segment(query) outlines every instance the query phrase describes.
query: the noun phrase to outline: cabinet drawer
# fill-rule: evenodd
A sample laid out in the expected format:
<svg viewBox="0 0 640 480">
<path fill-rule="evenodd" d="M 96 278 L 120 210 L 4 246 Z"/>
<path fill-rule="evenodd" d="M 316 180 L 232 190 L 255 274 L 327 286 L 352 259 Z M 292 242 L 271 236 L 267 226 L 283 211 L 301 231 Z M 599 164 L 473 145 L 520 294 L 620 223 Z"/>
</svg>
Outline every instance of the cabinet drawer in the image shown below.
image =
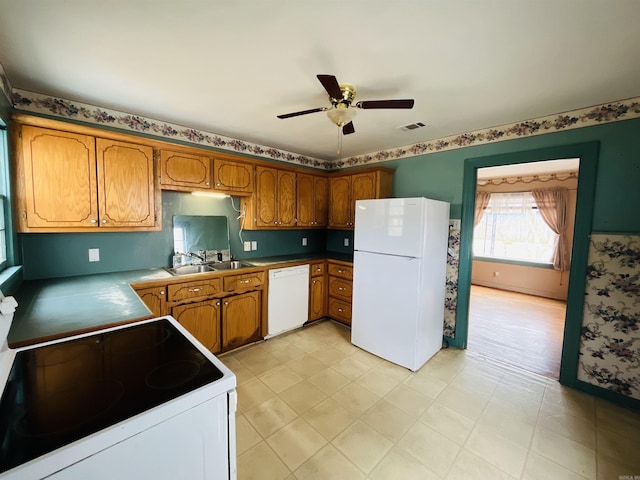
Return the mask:
<svg viewBox="0 0 640 480">
<path fill-rule="evenodd" d="M 310 264 L 310 274 L 312 277 L 319 276 L 323 275 L 326 271 L 326 264 L 327 263 L 324 262 L 320 263 L 316 263 Z"/>
<path fill-rule="evenodd" d="M 223 280 L 224 286 L 224 290 L 227 291 L 245 290 L 251 288 L 261 287 L 264 283 L 264 272 L 255 272 L 253 273 L 225 276 Z"/>
<path fill-rule="evenodd" d="M 330 297 L 328 304 L 328 314 L 330 317 L 345 323 L 351 324 L 351 304 L 335 298 Z"/>
<path fill-rule="evenodd" d="M 353 269 L 351 266 L 347 266 L 330 263 L 328 265 L 328 271 L 329 275 L 343 278 L 348 279 L 353 279 Z"/>
<path fill-rule="evenodd" d="M 336 277 L 329 277 L 329 295 L 332 296 L 338 297 L 350 302 L 352 297 L 352 283 L 350 280 L 346 280 Z"/>
<path fill-rule="evenodd" d="M 187 282 L 168 286 L 168 301 L 173 302 L 193 298 L 208 297 L 216 294 L 222 291 L 220 278 L 202 281 Z"/>
</svg>

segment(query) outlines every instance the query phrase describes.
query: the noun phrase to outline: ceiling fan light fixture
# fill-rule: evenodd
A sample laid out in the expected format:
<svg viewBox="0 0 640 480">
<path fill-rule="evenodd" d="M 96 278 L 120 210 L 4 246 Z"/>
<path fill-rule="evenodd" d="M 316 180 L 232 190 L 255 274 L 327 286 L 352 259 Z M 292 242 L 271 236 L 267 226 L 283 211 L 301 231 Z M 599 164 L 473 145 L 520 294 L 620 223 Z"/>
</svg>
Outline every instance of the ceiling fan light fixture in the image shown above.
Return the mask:
<svg viewBox="0 0 640 480">
<path fill-rule="evenodd" d="M 356 114 L 356 110 L 347 106 L 348 105 L 338 104 L 332 108 L 327 111 L 327 115 L 331 121 L 337 125 L 338 127 L 342 127 L 352 121 Z"/>
</svg>

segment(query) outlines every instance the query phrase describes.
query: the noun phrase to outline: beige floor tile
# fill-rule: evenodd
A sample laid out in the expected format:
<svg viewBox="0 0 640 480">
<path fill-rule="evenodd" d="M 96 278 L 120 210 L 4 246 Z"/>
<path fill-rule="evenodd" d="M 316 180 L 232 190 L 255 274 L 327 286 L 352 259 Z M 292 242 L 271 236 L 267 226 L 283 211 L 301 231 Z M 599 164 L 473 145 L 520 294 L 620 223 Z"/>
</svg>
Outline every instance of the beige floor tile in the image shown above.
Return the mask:
<svg viewBox="0 0 640 480">
<path fill-rule="evenodd" d="M 420 422 L 416 422 L 408 431 L 402 439 L 398 442 L 398 446 L 405 450 L 429 469 L 435 473 L 443 477 L 454 462 L 459 451 L 460 447 L 439 433 Z"/>
<path fill-rule="evenodd" d="M 271 354 L 261 354 L 261 355 L 248 358 L 242 361 L 243 365 L 249 369 L 254 375 L 259 376 L 281 365 L 281 362 Z"/>
<path fill-rule="evenodd" d="M 451 386 L 467 391 L 475 392 L 489 396 L 495 391 L 500 381 L 500 380 L 491 375 L 488 375 L 481 370 L 476 372 L 471 372 L 467 369 L 465 369 L 456 376 L 450 383 Z"/>
<path fill-rule="evenodd" d="M 271 353 L 272 356 L 280 361 L 280 362 L 285 363 L 302 357 L 308 354 L 307 352 L 301 349 L 296 346 L 291 344 L 286 345 L 274 350 Z"/>
<path fill-rule="evenodd" d="M 360 420 L 356 420 L 332 441 L 333 445 L 352 462 L 358 467 L 366 473 L 369 473 L 391 448 L 393 444 L 387 439 L 378 433 L 368 425 Z"/>
<path fill-rule="evenodd" d="M 356 359 L 352 355 L 332 365 L 332 368 L 351 380 L 355 380 L 356 379 L 371 369 L 371 367 L 361 362 Z"/>
<path fill-rule="evenodd" d="M 478 419 L 482 413 L 489 400 L 490 396 L 486 394 L 476 392 L 472 392 L 449 385 L 440 395 L 435 402 L 447 407 L 464 416 L 474 421 Z"/>
<path fill-rule="evenodd" d="M 308 381 L 305 380 L 296 384 L 290 388 L 280 393 L 280 398 L 283 400 L 300 415 L 304 413 L 327 397 L 327 395 L 321 390 Z"/>
<path fill-rule="evenodd" d="M 531 449 L 535 452 L 557 463 L 573 472 L 590 479 L 596 479 L 596 458 L 595 451 L 579 443 L 560 435 L 537 428 L 534 435 Z"/>
<path fill-rule="evenodd" d="M 310 458 L 328 442 L 302 418 L 298 418 L 269 437 L 266 441 L 292 472 L 296 469 Z"/>
<path fill-rule="evenodd" d="M 237 387 L 238 407 L 242 412 L 244 412 L 274 397 L 275 393 L 272 391 L 258 379 L 253 379 Z"/>
<path fill-rule="evenodd" d="M 291 472 L 266 443 L 262 441 L 238 457 L 237 463 L 238 471 L 238 480 L 281 480 L 289 476 Z"/>
<path fill-rule="evenodd" d="M 320 389 L 328 395 L 332 395 L 350 382 L 348 378 L 331 368 L 328 368 L 313 376 L 308 378 L 308 381 Z"/>
<path fill-rule="evenodd" d="M 506 438 L 488 427 L 481 425 L 476 425 L 468 439 L 465 448 L 502 471 L 507 473 L 514 477 L 519 478 L 524 467 L 527 456 L 528 449 Z"/>
<path fill-rule="evenodd" d="M 534 452 L 530 452 L 528 457 L 522 477 L 522 480 L 586 480 L 586 478 L 575 473 L 550 460 L 545 457 Z"/>
<path fill-rule="evenodd" d="M 295 411 L 288 406 L 282 399 L 275 397 L 245 412 L 244 414 L 249 423 L 253 426 L 260 435 L 265 438 L 272 434 L 279 429 L 286 425 L 298 416 Z"/>
<path fill-rule="evenodd" d="M 244 415 L 237 415 L 236 422 L 236 444 L 237 454 L 240 455 L 261 441 L 262 441 L 262 437 L 259 434 L 247 420 Z"/>
<path fill-rule="evenodd" d="M 358 418 L 358 415 L 342 407 L 337 401 L 332 398 L 327 398 L 303 414 L 303 418 L 328 440 L 332 440 L 334 438 L 348 426 Z"/>
<path fill-rule="evenodd" d="M 346 340 L 339 340 L 331 344 L 335 348 L 344 354 L 351 355 L 359 350 L 356 346 L 350 343 L 350 338 Z"/>
<path fill-rule="evenodd" d="M 606 458 L 612 462 L 635 467 L 640 475 L 640 441 L 637 441 L 627 435 L 608 430 L 597 428 L 597 454 Z"/>
<path fill-rule="evenodd" d="M 598 455 L 597 458 L 597 480 L 609 480 L 634 479 L 634 475 L 638 475 L 638 468 L 614 462 L 605 457 Z"/>
<path fill-rule="evenodd" d="M 567 413 L 553 413 L 541 411 L 538 418 L 537 426 L 542 430 L 562 435 L 583 445 L 592 449 L 596 449 L 596 432 L 595 423 L 591 415 L 587 419 Z"/>
<path fill-rule="evenodd" d="M 590 416 L 595 418 L 595 398 L 588 395 L 568 388 L 558 384 L 548 384 L 544 396 L 541 406 L 541 410 L 552 413 L 568 413 L 586 418 Z"/>
<path fill-rule="evenodd" d="M 535 429 L 535 423 L 523 420 L 515 416 L 505 416 L 503 412 L 498 411 L 494 409 L 485 409 L 476 424 L 490 429 L 521 446 L 528 449 Z"/>
<path fill-rule="evenodd" d="M 326 347 L 328 345 L 320 339 L 313 338 L 311 335 L 310 337 L 297 339 L 294 344 L 299 348 L 307 352 L 307 353 L 311 353 Z"/>
<path fill-rule="evenodd" d="M 442 365 L 441 362 L 436 362 L 431 360 L 422 366 L 418 373 L 421 374 L 425 374 L 433 377 L 448 384 L 459 374 L 459 369 L 454 365 Z"/>
<path fill-rule="evenodd" d="M 307 355 L 288 362 L 286 365 L 292 370 L 304 378 L 308 378 L 319 373 L 329 367 L 316 358 L 310 355 Z"/>
<path fill-rule="evenodd" d="M 335 393 L 332 398 L 345 408 L 358 415 L 362 414 L 374 405 L 380 398 L 363 387 L 354 383 L 350 383 L 342 389 Z"/>
<path fill-rule="evenodd" d="M 431 404 L 433 400 L 408 386 L 402 383 L 384 397 L 389 402 L 416 418 L 423 414 Z"/>
<path fill-rule="evenodd" d="M 442 392 L 447 387 L 448 383 L 430 375 L 425 373 L 417 373 L 406 378 L 403 383 L 409 386 L 415 390 L 433 399 L 437 398 Z"/>
<path fill-rule="evenodd" d="M 409 454 L 399 447 L 393 447 L 371 473 L 368 478 L 372 480 L 440 480 L 441 478 Z"/>
<path fill-rule="evenodd" d="M 243 365 L 242 364 L 233 354 L 228 354 L 226 355 L 219 355 L 217 356 L 223 363 L 226 366 L 230 369 L 233 370 Z"/>
<path fill-rule="evenodd" d="M 300 467 L 294 473 L 298 480 L 359 480 L 365 477 L 361 471 L 334 447 L 329 444 L 323 448 Z"/>
<path fill-rule="evenodd" d="M 350 354 L 341 351 L 330 345 L 311 353 L 313 356 L 322 362 L 329 366 L 348 357 Z"/>
<path fill-rule="evenodd" d="M 640 442 L 640 412 L 635 411 L 612 404 L 604 400 L 599 399 L 596 403 L 596 420 L 598 428 L 612 431 L 625 436 L 633 441 Z"/>
<path fill-rule="evenodd" d="M 416 421 L 414 417 L 385 400 L 381 400 L 361 416 L 362 420 L 372 427 L 378 432 L 393 442 L 398 442 L 408 430 Z"/>
<path fill-rule="evenodd" d="M 466 449 L 463 449 L 458 456 L 449 472 L 445 478 L 447 480 L 516 480 L 516 477 L 509 475 Z M 546 480 L 555 480 L 550 478 Z"/>
<path fill-rule="evenodd" d="M 459 445 L 463 445 L 471 432 L 475 424 L 473 421 L 438 403 L 433 403 L 420 418 L 421 422 L 438 432 Z"/>
<path fill-rule="evenodd" d="M 399 381 L 395 379 L 386 376 L 377 371 L 377 367 L 359 377 L 355 382 L 380 397 L 384 396 L 392 390 L 398 385 Z"/>
<path fill-rule="evenodd" d="M 390 378 L 395 380 L 398 384 L 399 383 L 407 379 L 408 377 L 417 375 L 406 368 L 387 361 L 383 361 L 374 367 L 372 371 Z"/>
<path fill-rule="evenodd" d="M 525 422 L 535 424 L 537 421 L 541 408 L 540 402 L 521 396 L 498 395 L 495 391 L 486 405 L 483 413 L 488 412 L 496 414 L 500 413 L 505 416 L 518 419 Z"/>
<path fill-rule="evenodd" d="M 372 368 L 384 362 L 383 359 L 365 350 L 358 348 L 358 350 L 351 355 L 351 358 L 358 361 L 362 363 L 370 368 Z"/>
<path fill-rule="evenodd" d="M 280 393 L 303 380 L 303 378 L 286 366 L 279 366 L 260 376 L 260 380 L 267 385 L 270 389 L 276 393 Z"/>
<path fill-rule="evenodd" d="M 246 383 L 252 380 L 257 378 L 246 366 L 241 365 L 231 369 L 236 376 L 236 381 L 238 386 Z"/>
</svg>

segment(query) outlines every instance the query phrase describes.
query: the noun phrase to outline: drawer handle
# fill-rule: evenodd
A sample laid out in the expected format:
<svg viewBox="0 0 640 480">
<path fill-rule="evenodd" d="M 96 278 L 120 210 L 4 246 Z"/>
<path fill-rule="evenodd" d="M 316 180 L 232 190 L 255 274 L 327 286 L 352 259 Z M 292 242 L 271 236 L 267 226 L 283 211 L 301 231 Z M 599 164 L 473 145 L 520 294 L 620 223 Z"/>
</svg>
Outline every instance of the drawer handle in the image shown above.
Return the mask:
<svg viewBox="0 0 640 480">
<path fill-rule="evenodd" d="M 200 290 L 200 288 L 195 288 L 191 289 L 188 289 L 189 292 L 199 292 Z"/>
<path fill-rule="evenodd" d="M 339 269 L 338 272 L 339 273 L 345 273 L 343 270 Z"/>
<path fill-rule="evenodd" d="M 339 287 L 338 289 L 339 291 L 343 291 L 346 289 L 343 287 Z"/>
<path fill-rule="evenodd" d="M 240 280 L 239 283 L 243 284 L 247 284 L 250 283 L 250 280 Z"/>
<path fill-rule="evenodd" d="M 338 311 L 342 313 L 344 310 L 342 308 L 338 308 Z"/>
</svg>

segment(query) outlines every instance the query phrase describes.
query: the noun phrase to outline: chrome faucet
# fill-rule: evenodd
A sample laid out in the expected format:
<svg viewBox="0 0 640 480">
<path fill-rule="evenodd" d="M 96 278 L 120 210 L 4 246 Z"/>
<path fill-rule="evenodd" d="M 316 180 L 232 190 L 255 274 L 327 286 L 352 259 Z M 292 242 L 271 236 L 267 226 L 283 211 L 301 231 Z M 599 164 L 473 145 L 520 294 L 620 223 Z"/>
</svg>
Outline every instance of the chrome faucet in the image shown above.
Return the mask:
<svg viewBox="0 0 640 480">
<path fill-rule="evenodd" d="M 195 263 L 205 263 L 206 261 L 206 252 L 205 250 L 201 250 L 197 252 L 199 253 L 191 252 L 177 253 L 180 255 L 186 256 L 194 259 L 198 262 Z"/>
</svg>

